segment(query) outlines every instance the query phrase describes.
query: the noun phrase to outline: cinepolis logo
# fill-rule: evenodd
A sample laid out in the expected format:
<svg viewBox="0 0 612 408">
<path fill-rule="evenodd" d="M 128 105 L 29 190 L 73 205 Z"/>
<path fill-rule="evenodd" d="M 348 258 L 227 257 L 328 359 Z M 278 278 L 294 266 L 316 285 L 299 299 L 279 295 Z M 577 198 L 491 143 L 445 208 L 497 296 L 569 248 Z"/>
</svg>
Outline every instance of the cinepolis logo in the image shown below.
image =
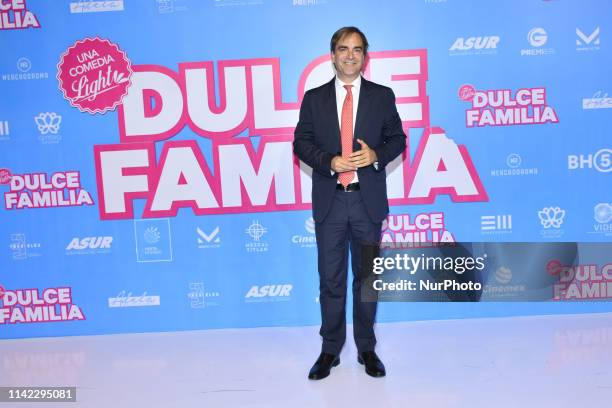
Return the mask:
<svg viewBox="0 0 612 408">
<path fill-rule="evenodd" d="M 538 212 L 538 216 L 541 224 L 543 228 L 548 229 L 552 228 L 559 229 L 563 223 L 565 215 L 565 211 L 559 207 L 554 207 L 546 207 Z"/>
<path fill-rule="evenodd" d="M 301 247 L 306 248 L 306 247 L 310 248 L 316 246 L 315 228 L 315 222 L 312 216 L 304 221 L 304 230 L 310 235 L 297 234 L 292 236 L 291 240 L 293 244 L 299 245 Z"/>
</svg>

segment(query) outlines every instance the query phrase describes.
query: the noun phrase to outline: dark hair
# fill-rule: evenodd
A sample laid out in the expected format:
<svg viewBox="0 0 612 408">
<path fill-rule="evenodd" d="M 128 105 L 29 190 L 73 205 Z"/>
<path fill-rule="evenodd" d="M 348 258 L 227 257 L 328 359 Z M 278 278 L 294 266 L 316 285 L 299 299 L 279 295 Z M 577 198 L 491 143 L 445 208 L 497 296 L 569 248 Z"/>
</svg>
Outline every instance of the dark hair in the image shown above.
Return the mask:
<svg viewBox="0 0 612 408">
<path fill-rule="evenodd" d="M 364 55 L 367 55 L 368 47 L 369 45 L 366 37 L 357 27 L 351 26 L 346 26 L 348 27 L 343 27 L 337 30 L 333 35 L 330 42 L 330 48 L 332 53 L 334 53 L 336 45 L 337 45 L 338 41 L 348 35 L 353 34 L 358 34 L 362 39 Z"/>
</svg>

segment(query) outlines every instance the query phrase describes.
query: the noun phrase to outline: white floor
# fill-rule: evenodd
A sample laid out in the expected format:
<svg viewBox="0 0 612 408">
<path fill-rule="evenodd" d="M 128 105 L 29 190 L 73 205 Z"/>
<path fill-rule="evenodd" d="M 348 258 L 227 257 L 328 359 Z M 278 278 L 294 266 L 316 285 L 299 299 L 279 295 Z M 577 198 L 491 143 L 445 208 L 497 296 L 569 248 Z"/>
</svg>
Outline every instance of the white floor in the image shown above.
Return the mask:
<svg viewBox="0 0 612 408">
<path fill-rule="evenodd" d="M 21 408 L 46 406 L 87 407 L 181 408 L 194 407 L 469 407 L 612 407 L 612 313 L 602 314 L 438 321 L 383 324 L 377 325 L 378 351 L 387 368 L 386 378 L 370 378 L 356 361 L 355 348 L 350 338 L 341 354 L 341 364 L 323 381 L 309 381 L 306 374 L 319 353 L 318 327 L 244 329 L 17 340 L 0 340 L 0 386 L 77 386 L 77 403 L 54 404 L 12 404 Z"/>
</svg>

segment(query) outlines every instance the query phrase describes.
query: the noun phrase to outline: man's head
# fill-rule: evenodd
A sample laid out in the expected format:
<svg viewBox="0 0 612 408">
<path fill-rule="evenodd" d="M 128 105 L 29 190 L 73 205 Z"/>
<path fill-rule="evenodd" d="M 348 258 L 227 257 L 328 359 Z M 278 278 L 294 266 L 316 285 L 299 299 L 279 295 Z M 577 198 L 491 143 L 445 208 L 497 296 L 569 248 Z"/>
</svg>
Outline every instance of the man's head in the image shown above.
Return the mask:
<svg viewBox="0 0 612 408">
<path fill-rule="evenodd" d="M 334 33 L 331 39 L 330 45 L 332 61 L 336 69 L 338 77 L 342 82 L 351 82 L 359 76 L 367 55 L 368 45 L 367 38 L 357 27 L 342 27 Z"/>
</svg>

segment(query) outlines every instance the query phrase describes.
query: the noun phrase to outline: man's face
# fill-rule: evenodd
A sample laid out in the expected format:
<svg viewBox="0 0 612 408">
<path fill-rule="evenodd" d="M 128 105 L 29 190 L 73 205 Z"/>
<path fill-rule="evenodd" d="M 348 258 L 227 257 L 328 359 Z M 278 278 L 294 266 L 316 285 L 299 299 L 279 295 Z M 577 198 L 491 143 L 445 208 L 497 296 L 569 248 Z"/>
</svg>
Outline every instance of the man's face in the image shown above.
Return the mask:
<svg viewBox="0 0 612 408">
<path fill-rule="evenodd" d="M 364 63 L 364 57 L 365 59 L 363 43 L 360 36 L 356 33 L 352 33 L 341 38 L 337 43 L 334 51 L 331 56 L 336 69 L 338 78 L 345 83 L 351 82 L 359 76 Z"/>
</svg>

